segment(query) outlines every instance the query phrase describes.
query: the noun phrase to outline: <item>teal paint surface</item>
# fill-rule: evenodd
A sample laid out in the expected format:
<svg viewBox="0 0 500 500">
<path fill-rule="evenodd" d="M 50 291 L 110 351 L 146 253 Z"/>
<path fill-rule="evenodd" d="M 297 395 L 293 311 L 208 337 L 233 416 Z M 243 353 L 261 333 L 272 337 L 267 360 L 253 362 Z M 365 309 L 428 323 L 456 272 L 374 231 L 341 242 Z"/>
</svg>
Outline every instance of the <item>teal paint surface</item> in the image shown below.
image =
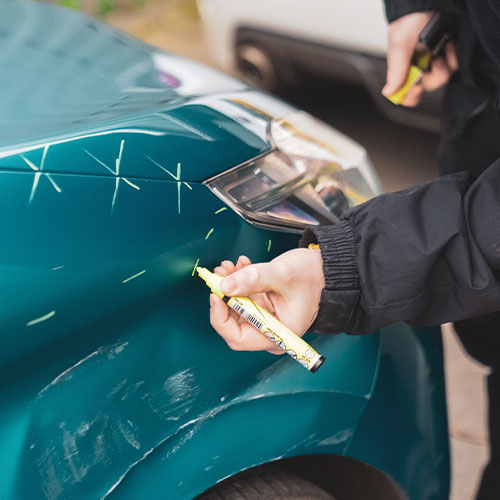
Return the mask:
<svg viewBox="0 0 500 500">
<path fill-rule="evenodd" d="M 319 453 L 342 454 L 367 461 L 392 476 L 413 499 L 446 498 L 448 457 L 440 341 L 435 332 L 419 334 L 401 325 L 367 337 L 309 336 L 308 340 L 328 359 L 314 376 L 290 359 L 263 353 L 239 353 L 229 350 L 208 324 L 208 291 L 199 278 L 190 276 L 196 261 L 209 268 L 244 253 L 254 261 L 265 261 L 297 245 L 298 236 L 249 226 L 199 182 L 268 150 L 267 118 L 237 102 L 258 94 L 236 81 L 195 64 L 157 51 L 76 13 L 48 5 L 5 0 L 1 6 L 0 27 L 2 78 L 0 82 L 0 227 L 3 235 L 0 249 L 1 323 L 0 378 L 0 488 L 5 499 L 192 498 L 222 479 L 244 469 L 281 458 Z M 274 107 L 285 113 L 290 107 L 273 100 Z M 375 440 L 371 428 L 381 429 Z"/>
</svg>

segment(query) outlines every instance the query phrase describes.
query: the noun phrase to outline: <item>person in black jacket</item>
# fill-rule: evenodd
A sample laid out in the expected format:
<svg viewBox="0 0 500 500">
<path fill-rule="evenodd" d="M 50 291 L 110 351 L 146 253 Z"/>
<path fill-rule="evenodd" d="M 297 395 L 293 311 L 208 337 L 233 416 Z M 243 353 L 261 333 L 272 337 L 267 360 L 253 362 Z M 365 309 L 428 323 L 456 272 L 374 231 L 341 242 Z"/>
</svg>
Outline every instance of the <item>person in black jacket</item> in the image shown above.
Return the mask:
<svg viewBox="0 0 500 500">
<path fill-rule="evenodd" d="M 500 308 L 500 160 L 493 161 L 499 155 L 500 129 L 493 104 L 497 101 L 500 67 L 500 5 L 487 0 L 471 0 L 467 3 L 445 0 L 423 1 L 387 0 L 388 20 L 393 21 L 414 12 L 439 10 L 452 16 L 458 35 L 458 58 L 461 67 L 448 86 L 445 128 L 440 154 L 442 169 L 446 172 L 468 170 L 440 178 L 424 185 L 377 197 L 344 213 L 339 224 L 308 229 L 303 233 L 302 246 L 319 242 L 319 250 L 300 248 L 281 255 L 269 263 L 252 264 L 242 256 L 235 266 L 226 260 L 214 271 L 228 276 L 223 282 L 223 291 L 229 295 L 253 295 L 300 335 L 309 330 L 321 333 L 346 332 L 352 334 L 366 334 L 399 320 L 418 326 L 461 320 L 457 329 L 474 336 L 477 320 L 468 319 L 488 314 L 481 326 L 489 325 L 489 331 L 496 333 Z M 219 298 L 211 296 L 211 323 L 233 349 L 276 351 L 276 347 L 245 322 L 240 322 Z M 500 477 L 499 439 L 497 426 L 490 425 L 492 444 L 491 461 L 484 476 L 478 498 L 498 498 L 495 476 Z M 490 409 L 490 423 L 499 420 L 498 386 L 491 381 L 499 377 L 499 370 L 490 381 L 490 398 L 496 402 Z M 472 173 L 481 171 L 488 160 L 494 162 L 478 177 Z M 490 365 L 498 366 L 499 360 L 493 355 Z M 484 130 L 490 133 L 484 147 Z M 418 101 L 418 88 L 412 103 Z M 482 78 L 480 85 L 473 79 Z"/>
<path fill-rule="evenodd" d="M 496 108 L 498 91 L 500 84 L 500 66 L 484 49 L 474 29 L 464 5 L 448 1 L 436 5 L 444 14 L 452 17 L 456 35 L 456 43 L 459 47 L 460 65 L 450 57 L 450 50 L 446 51 L 445 61 L 441 60 L 423 80 L 422 84 L 410 96 L 406 105 L 416 104 L 423 89 L 433 89 L 449 80 L 444 101 L 444 118 L 439 155 L 440 172 L 444 174 L 460 171 L 470 171 L 479 176 L 500 154 L 500 118 Z M 454 322 L 455 330 L 468 353 L 491 369 L 488 376 L 490 461 L 484 470 L 477 499 L 500 498 L 500 312 Z M 393 49 L 392 61 L 389 57 L 388 83 L 383 91 L 386 96 L 400 87 L 407 71 L 408 51 L 413 51 L 417 34 L 408 29 L 408 23 L 430 14 L 423 9 L 429 8 L 429 2 L 422 3 L 398 0 L 387 3 L 387 16 L 390 23 L 389 38 L 403 34 L 403 39 L 414 36 L 413 47 L 410 40 L 401 47 Z M 425 12 L 408 13 L 408 9 L 420 9 Z M 459 67 L 459 71 L 452 73 Z"/>
</svg>

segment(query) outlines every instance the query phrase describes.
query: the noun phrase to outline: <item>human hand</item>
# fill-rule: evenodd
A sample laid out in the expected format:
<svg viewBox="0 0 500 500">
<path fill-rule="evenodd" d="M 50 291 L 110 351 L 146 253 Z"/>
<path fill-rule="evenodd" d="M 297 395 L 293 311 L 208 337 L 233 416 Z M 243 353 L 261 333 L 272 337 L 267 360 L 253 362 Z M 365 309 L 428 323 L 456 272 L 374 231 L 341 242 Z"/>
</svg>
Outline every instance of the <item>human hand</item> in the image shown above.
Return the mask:
<svg viewBox="0 0 500 500">
<path fill-rule="evenodd" d="M 413 55 L 416 51 L 423 50 L 424 46 L 418 43 L 418 38 L 420 33 L 432 16 L 433 12 L 417 12 L 406 15 L 390 23 L 388 28 L 387 73 L 387 81 L 381 93 L 387 97 L 401 88 L 406 80 Z M 450 41 L 444 46 L 444 55 L 433 59 L 430 71 L 425 73 L 420 81 L 409 90 L 402 102 L 404 106 L 413 107 L 417 106 L 424 91 L 430 91 L 435 90 L 448 82 L 451 76 L 458 68 L 458 64 L 454 42 Z"/>
<path fill-rule="evenodd" d="M 266 263 L 251 264 L 248 257 L 240 256 L 235 266 L 231 261 L 224 261 L 213 271 L 219 275 L 228 277 L 222 281 L 222 291 L 229 296 L 247 296 L 267 310 L 298 335 L 302 336 L 308 329 L 316 317 L 322 290 L 325 286 L 323 274 L 321 252 L 316 250 L 302 248 L 289 251 Z M 266 350 L 274 354 L 283 354 L 284 351 L 229 307 L 216 295 L 210 294 L 210 320 L 213 327 L 224 339 L 231 349 L 250 351 Z"/>
</svg>

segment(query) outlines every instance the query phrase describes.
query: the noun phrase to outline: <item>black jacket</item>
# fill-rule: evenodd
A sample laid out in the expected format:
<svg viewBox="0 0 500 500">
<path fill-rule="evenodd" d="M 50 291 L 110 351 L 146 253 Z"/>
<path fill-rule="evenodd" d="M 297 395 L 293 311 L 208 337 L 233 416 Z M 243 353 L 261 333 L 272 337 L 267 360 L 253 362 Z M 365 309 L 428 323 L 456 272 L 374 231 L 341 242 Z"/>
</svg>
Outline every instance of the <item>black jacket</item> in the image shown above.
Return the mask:
<svg viewBox="0 0 500 500">
<path fill-rule="evenodd" d="M 325 279 L 318 316 L 311 330 L 321 333 L 345 332 L 355 334 L 369 333 L 385 325 L 402 320 L 414 325 L 427 325 L 462 319 L 500 310 L 500 158 L 477 178 L 468 172 L 443 177 L 422 186 L 380 196 L 346 212 L 338 225 L 306 229 L 301 245 L 318 242 L 322 253 Z M 470 0 L 468 7 L 473 29 L 494 65 L 500 68 L 500 4 L 487 0 Z M 414 1 L 387 0 L 388 20 L 413 11 L 447 9 L 455 15 L 462 6 L 452 1 Z"/>
</svg>

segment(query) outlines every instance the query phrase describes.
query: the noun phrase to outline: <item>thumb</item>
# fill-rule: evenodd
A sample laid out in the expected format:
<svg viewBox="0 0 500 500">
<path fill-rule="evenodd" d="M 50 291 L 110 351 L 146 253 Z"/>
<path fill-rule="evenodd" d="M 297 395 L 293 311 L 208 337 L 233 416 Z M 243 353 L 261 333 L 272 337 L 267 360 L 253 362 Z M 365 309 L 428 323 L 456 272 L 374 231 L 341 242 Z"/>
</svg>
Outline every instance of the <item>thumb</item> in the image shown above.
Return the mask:
<svg viewBox="0 0 500 500">
<path fill-rule="evenodd" d="M 397 43 L 390 46 L 387 56 L 387 80 L 386 84 L 382 90 L 382 94 L 387 97 L 401 88 L 404 84 L 407 78 L 408 73 L 413 55 L 414 45 L 407 43 Z"/>
<path fill-rule="evenodd" d="M 227 277 L 222 281 L 221 286 L 223 293 L 229 296 L 247 296 L 258 292 L 279 291 L 281 286 L 287 281 L 286 271 L 281 264 L 276 262 L 269 262 L 249 265 Z"/>
</svg>

